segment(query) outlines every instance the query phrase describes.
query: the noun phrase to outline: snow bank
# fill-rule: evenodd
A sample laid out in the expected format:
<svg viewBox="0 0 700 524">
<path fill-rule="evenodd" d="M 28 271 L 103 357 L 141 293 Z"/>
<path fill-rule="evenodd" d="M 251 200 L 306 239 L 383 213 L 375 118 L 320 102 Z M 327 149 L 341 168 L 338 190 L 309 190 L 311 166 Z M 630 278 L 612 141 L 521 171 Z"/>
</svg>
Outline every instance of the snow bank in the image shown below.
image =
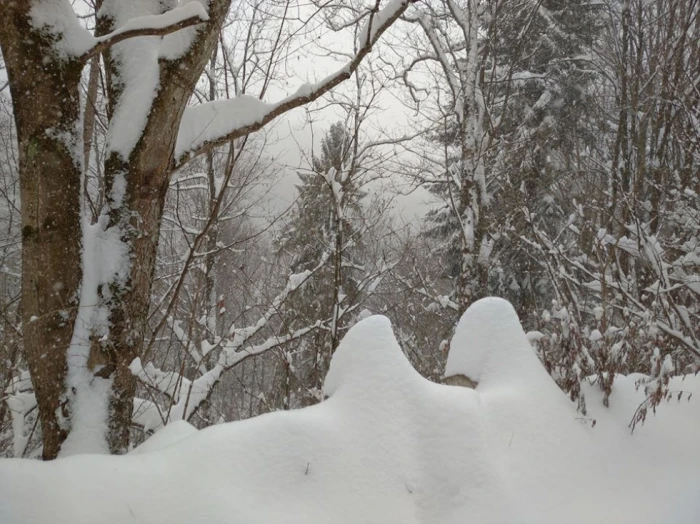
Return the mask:
<svg viewBox="0 0 700 524">
<path fill-rule="evenodd" d="M 130 453 L 133 455 L 139 455 L 145 453 L 163 449 L 174 445 L 196 433 L 197 429 L 186 421 L 179 420 L 169 424 L 155 434 L 145 442 Z"/>
<path fill-rule="evenodd" d="M 515 381 L 519 383 L 537 381 L 549 383 L 546 372 L 537 359 L 531 345 L 524 334 L 517 315 L 510 303 L 500 298 L 487 298 L 478 301 L 468 308 L 456 328 L 446 366 L 445 377 L 463 375 L 484 387 Z"/>
<path fill-rule="evenodd" d="M 336 351 L 323 389 L 328 398 L 319 405 L 292 412 L 279 412 L 236 423 L 224 424 L 199 431 L 184 423 L 171 424 L 131 454 L 121 457 L 79 455 L 47 463 L 24 460 L 0 460 L 0 523 L 161 523 L 165 522 L 290 523 L 550 523 L 573 522 L 700 523 L 700 453 L 696 450 L 700 431 L 700 411 L 694 400 L 661 406 L 658 413 L 632 435 L 626 426 L 643 397 L 631 378 L 620 377 L 611 396 L 611 409 L 604 408 L 595 386 L 586 386 L 589 415 L 583 419 L 542 369 L 509 304 L 489 298 L 471 307 L 461 320 L 452 343 L 447 372 L 466 374 L 478 382 L 476 389 L 438 385 L 421 378 L 404 357 L 386 317 L 370 316 L 352 328 Z M 699 377 L 690 377 L 672 386 L 700 394 Z"/>
</svg>

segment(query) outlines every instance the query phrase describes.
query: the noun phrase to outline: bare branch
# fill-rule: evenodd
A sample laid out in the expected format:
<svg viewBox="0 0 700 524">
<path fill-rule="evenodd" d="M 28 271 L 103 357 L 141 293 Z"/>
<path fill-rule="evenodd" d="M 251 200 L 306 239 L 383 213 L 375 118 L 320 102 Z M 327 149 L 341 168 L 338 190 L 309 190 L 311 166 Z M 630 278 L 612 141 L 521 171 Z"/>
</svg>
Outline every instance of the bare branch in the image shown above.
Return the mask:
<svg viewBox="0 0 700 524">
<path fill-rule="evenodd" d="M 313 102 L 350 77 L 356 70 L 381 36 L 403 13 L 414 0 L 395 0 L 372 18 L 380 22 L 376 28 L 372 27 L 368 33 L 370 37 L 350 61 L 346 65 L 317 84 L 304 84 L 295 93 L 276 103 L 266 103 L 254 97 L 242 96 L 227 100 L 207 103 L 187 108 L 182 120 L 175 152 L 174 169 L 180 168 L 194 158 L 228 142 L 259 130 L 278 117 L 294 108 Z M 203 119 L 205 128 L 200 128 Z"/>
</svg>

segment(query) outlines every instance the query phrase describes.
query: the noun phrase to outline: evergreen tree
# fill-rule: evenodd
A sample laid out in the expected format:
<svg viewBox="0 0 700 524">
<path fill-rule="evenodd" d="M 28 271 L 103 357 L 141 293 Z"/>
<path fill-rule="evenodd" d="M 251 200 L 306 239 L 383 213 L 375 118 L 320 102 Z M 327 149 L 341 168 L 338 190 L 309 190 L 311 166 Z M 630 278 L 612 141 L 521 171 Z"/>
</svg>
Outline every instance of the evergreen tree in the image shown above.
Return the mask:
<svg viewBox="0 0 700 524">
<path fill-rule="evenodd" d="M 361 267 L 362 237 L 361 202 L 365 195 L 357 186 L 350 160 L 355 139 L 343 123 L 334 123 L 322 140 L 320 156 L 313 158 L 313 172 L 299 173 L 298 200 L 279 242 L 279 253 L 290 256 L 292 272 L 300 273 L 322 266 L 288 304 L 284 329 L 292 331 L 312 321 L 326 322 L 325 329 L 319 329 L 296 345 L 291 351 L 295 355 L 286 357 L 284 368 L 287 378 L 284 382 L 292 381 L 292 390 L 301 391 L 301 404 L 308 404 L 317 401 L 331 355 L 338 343 L 338 338 L 332 335 L 347 327 L 348 318 L 342 318 L 342 310 L 357 299 L 358 289 L 357 268 Z"/>
<path fill-rule="evenodd" d="M 538 292 L 538 277 L 532 275 L 533 266 L 523 251 L 519 237 L 527 226 L 522 211 L 524 206 L 534 208 L 539 221 L 546 227 L 565 217 L 571 208 L 571 193 L 563 201 L 556 195 L 558 178 L 571 175 L 572 158 L 577 147 L 595 140 L 585 123 L 591 119 L 590 86 L 595 77 L 584 57 L 596 36 L 595 10 L 586 1 L 520 0 L 506 4 L 502 2 L 469 3 L 460 16 L 443 19 L 442 34 L 452 35 L 443 45 L 454 59 L 450 66 L 454 83 L 459 78 L 461 89 L 449 104 L 442 109 L 443 119 L 432 139 L 444 150 L 444 174 L 428 188 L 447 204 L 428 214 L 427 235 L 441 240 L 436 252 L 449 260 L 447 277 L 454 281 L 454 300 L 463 308 L 483 294 L 496 294 L 510 299 L 523 315 L 534 310 L 533 294 Z M 474 17 L 478 32 L 468 41 L 469 31 L 464 31 L 462 38 L 449 24 L 464 28 Z M 471 262 L 465 266 L 465 241 L 473 242 L 469 255 Z M 471 89 L 475 94 L 471 100 L 463 95 Z M 475 71 L 471 76 L 463 76 L 470 69 Z M 452 16 L 460 14 L 452 8 Z"/>
</svg>

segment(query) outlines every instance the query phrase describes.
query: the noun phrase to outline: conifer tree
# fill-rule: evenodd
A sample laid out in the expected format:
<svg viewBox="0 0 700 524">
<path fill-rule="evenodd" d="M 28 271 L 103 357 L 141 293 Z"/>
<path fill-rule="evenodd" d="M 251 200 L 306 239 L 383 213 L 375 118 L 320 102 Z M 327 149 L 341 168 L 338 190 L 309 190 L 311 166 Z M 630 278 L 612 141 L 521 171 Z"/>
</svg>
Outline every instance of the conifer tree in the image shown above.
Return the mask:
<svg viewBox="0 0 700 524">
<path fill-rule="evenodd" d="M 298 196 L 296 207 L 282 235 L 279 246 L 280 252 L 290 256 L 292 272 L 299 273 L 310 270 L 326 259 L 326 263 L 303 287 L 290 302 L 284 330 L 293 330 L 315 318 L 327 322 L 327 328 L 318 330 L 301 341 L 295 349 L 294 367 L 296 386 L 304 390 L 302 404 L 312 403 L 317 399 L 331 356 L 339 341 L 336 334 L 345 327 L 348 319 L 343 317 L 342 308 L 354 302 L 358 293 L 357 269 L 360 265 L 362 246 L 362 217 L 361 202 L 366 194 L 357 187 L 357 181 L 353 175 L 350 159 L 355 140 L 344 123 L 339 122 L 332 125 L 321 143 L 321 155 L 312 159 L 313 171 L 299 173 Z M 283 365 L 290 366 L 289 357 Z"/>
</svg>

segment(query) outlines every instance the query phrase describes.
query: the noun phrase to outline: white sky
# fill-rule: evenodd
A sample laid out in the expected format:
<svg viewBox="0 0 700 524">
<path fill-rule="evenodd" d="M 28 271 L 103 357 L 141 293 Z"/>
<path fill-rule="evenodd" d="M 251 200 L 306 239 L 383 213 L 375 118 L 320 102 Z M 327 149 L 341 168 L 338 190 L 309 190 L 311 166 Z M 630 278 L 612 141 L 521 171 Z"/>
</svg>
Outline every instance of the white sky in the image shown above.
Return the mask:
<svg viewBox="0 0 700 524">
<path fill-rule="evenodd" d="M 332 124 L 344 118 L 344 113 L 341 109 L 327 107 L 330 96 L 326 96 L 317 102 L 290 112 L 277 119 L 267 130 L 270 141 L 267 151 L 283 168 L 284 174 L 272 192 L 273 206 L 281 209 L 288 206 L 296 196 L 297 171 L 308 167 L 308 161 L 304 156 L 310 157 L 313 147 L 318 152 L 321 139 Z M 353 36 L 351 30 L 332 32 L 324 25 L 318 25 L 308 39 L 313 45 L 294 52 L 277 75 L 277 83 L 270 86 L 265 98 L 266 102 L 273 102 L 293 93 L 302 83 L 314 83 L 343 67 L 348 60 L 341 56 L 331 57 L 324 49 L 339 53 L 350 53 L 353 47 Z M 404 93 L 385 89 L 378 98 L 378 104 L 383 110 L 376 110 L 363 124 L 363 130 L 369 139 L 416 134 L 420 123 L 408 108 L 403 105 L 400 100 Z M 426 190 L 411 188 L 407 180 L 395 175 L 390 182 L 395 188 L 410 194 L 396 197 L 394 210 L 397 216 L 407 220 L 414 220 L 423 216 L 430 206 L 431 195 Z M 399 35 L 389 36 L 387 32 L 361 68 L 367 73 L 370 63 L 378 64 L 377 57 L 385 58 L 406 53 L 406 40 Z M 354 93 L 355 79 L 351 78 L 333 90 L 331 97 Z M 386 49 L 388 40 L 397 47 L 395 54 Z M 309 117 L 313 122 L 312 126 L 308 124 Z"/>
</svg>

